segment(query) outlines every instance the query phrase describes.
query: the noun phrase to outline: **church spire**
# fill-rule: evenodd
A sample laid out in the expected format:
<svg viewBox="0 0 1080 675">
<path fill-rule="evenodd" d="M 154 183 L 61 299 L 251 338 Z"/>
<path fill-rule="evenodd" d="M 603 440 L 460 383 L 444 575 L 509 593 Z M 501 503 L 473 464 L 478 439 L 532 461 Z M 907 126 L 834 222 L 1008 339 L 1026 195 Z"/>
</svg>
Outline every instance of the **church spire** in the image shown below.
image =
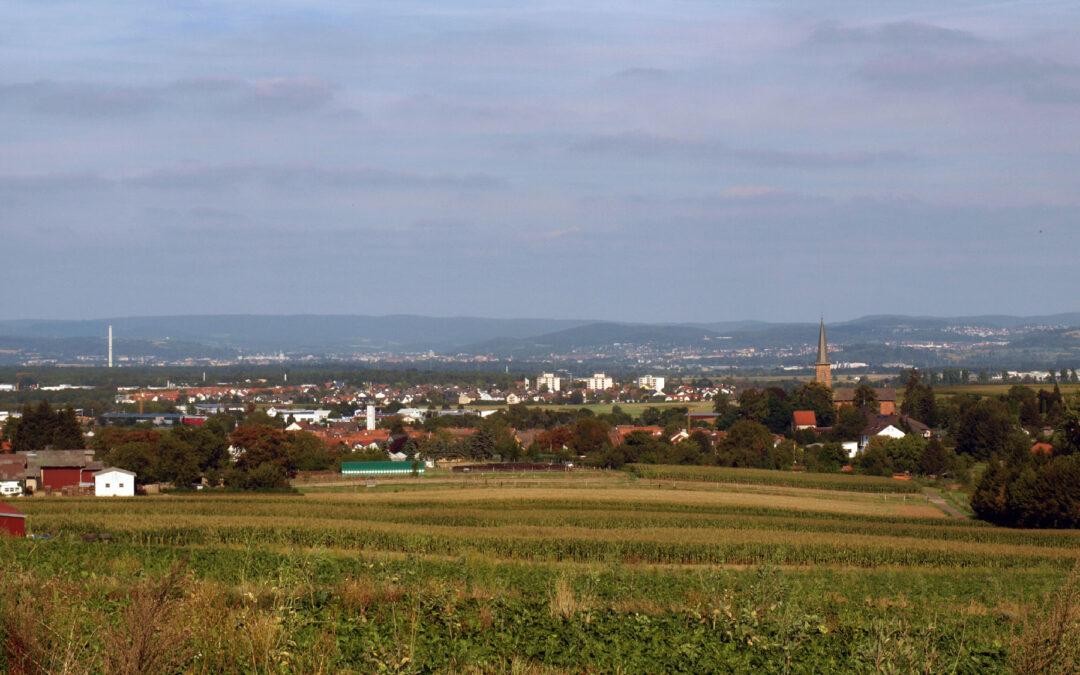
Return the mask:
<svg viewBox="0 0 1080 675">
<path fill-rule="evenodd" d="M 816 365 L 829 365 L 827 344 L 824 324 L 822 316 L 820 327 L 818 347 L 818 352 Z"/>
<path fill-rule="evenodd" d="M 820 326 L 817 361 L 815 365 L 815 381 L 820 383 L 830 388 L 832 384 L 831 371 L 831 365 L 828 358 L 828 351 L 824 323 L 822 318 Z"/>
</svg>

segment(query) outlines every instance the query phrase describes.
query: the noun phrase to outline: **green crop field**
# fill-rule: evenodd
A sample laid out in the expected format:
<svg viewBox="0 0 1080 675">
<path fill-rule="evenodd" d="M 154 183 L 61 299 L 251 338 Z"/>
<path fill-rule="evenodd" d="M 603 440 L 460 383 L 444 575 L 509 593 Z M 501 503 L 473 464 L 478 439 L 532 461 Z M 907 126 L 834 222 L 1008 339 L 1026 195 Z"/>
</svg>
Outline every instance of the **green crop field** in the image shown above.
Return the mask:
<svg viewBox="0 0 1080 675">
<path fill-rule="evenodd" d="M 939 395 L 972 394 L 987 396 L 1005 396 L 1015 384 L 999 384 L 935 385 L 934 392 Z M 1080 385 L 1074 384 L 1059 384 L 1058 386 L 1062 394 L 1067 396 L 1080 391 Z M 1051 383 L 1021 384 L 1035 392 L 1041 389 L 1049 391 L 1055 386 Z"/>
<path fill-rule="evenodd" d="M 910 485 L 883 479 L 680 467 L 638 467 L 630 473 L 396 479 L 373 488 L 347 484 L 290 495 L 192 494 L 125 499 L 35 498 L 10 502 L 28 514 L 27 531 L 52 536 L 44 540 L 0 540 L 0 672 L 451 672 L 466 673 L 945 672 L 968 673 L 1029 672 L 1055 643 L 1054 672 L 1076 672 L 1080 604 L 1067 588 L 1080 554 L 1080 531 L 1026 531 L 995 528 L 973 520 L 949 518 Z M 87 533 L 107 534 L 109 541 L 85 541 Z"/>
</svg>

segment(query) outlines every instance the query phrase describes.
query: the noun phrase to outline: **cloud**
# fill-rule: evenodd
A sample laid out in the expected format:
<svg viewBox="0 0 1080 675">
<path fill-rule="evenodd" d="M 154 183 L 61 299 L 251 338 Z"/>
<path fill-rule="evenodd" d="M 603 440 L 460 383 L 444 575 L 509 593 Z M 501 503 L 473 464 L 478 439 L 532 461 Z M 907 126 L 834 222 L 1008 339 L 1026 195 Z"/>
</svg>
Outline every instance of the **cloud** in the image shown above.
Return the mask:
<svg viewBox="0 0 1080 675">
<path fill-rule="evenodd" d="M 330 190 L 381 189 L 428 191 L 484 191 L 500 189 L 505 185 L 499 178 L 486 174 L 428 174 L 394 170 L 378 167 L 322 167 L 298 165 L 253 165 L 194 165 L 162 168 L 118 177 L 111 177 L 93 173 L 62 173 L 46 175 L 0 175 L 0 192 L 15 195 L 29 194 L 53 194 L 78 191 L 130 188 L 194 191 L 213 193 L 249 186 L 259 186 L 276 190 L 326 189 Z M 234 215 L 225 212 L 208 210 L 200 214 L 193 209 L 191 214 L 206 217 L 224 217 Z"/>
<path fill-rule="evenodd" d="M 35 82 L 0 85 L 0 105 L 21 108 L 37 113 L 61 117 L 90 118 L 124 117 L 147 112 L 161 103 L 159 92 L 148 88 L 84 83 L 60 83 L 47 80 L 40 80 Z"/>
<path fill-rule="evenodd" d="M 336 88 L 329 82 L 316 78 L 279 78 L 257 81 L 248 86 L 242 99 L 235 108 L 245 112 L 272 114 L 286 112 L 300 112 L 313 110 L 325 107 L 333 101 Z"/>
<path fill-rule="evenodd" d="M 575 233 L 580 232 L 581 228 L 577 226 L 574 226 L 569 228 L 553 230 L 537 234 L 537 238 L 550 241 L 560 239 L 568 235 Z"/>
<path fill-rule="evenodd" d="M 846 26 L 838 22 L 827 22 L 818 26 L 811 34 L 808 41 L 812 44 L 832 45 L 869 44 L 906 47 L 939 47 L 966 46 L 985 42 L 973 33 L 960 30 L 944 28 L 930 24 L 918 22 L 892 22 L 866 26 Z"/>
<path fill-rule="evenodd" d="M 862 78 L 877 84 L 906 89 L 934 89 L 959 87 L 983 87 L 1009 85 L 1034 85 L 1063 78 L 1074 80 L 1080 77 L 1080 68 L 1045 58 L 1038 58 L 1019 55 L 1002 50 L 981 50 L 973 52 L 953 54 L 924 51 L 913 51 L 898 53 L 877 59 L 859 69 L 858 73 Z"/>
<path fill-rule="evenodd" d="M 281 188 L 307 188 L 316 187 L 336 189 L 371 188 L 453 190 L 489 190 L 503 187 L 503 181 L 488 174 L 428 174 L 392 170 L 379 167 L 325 167 L 282 164 L 278 165 L 224 164 L 220 165 L 195 165 L 163 168 L 135 175 L 125 179 L 125 183 L 141 187 L 160 189 L 225 189 L 247 184 L 259 184 Z"/>
<path fill-rule="evenodd" d="M 825 168 L 854 167 L 903 161 L 909 158 L 905 153 L 894 151 L 854 151 L 820 152 L 791 151 L 756 148 L 737 148 L 716 140 L 666 137 L 634 132 L 615 135 L 592 136 L 575 143 L 570 149 L 576 154 L 654 159 L 723 161 L 778 168 Z"/>
<path fill-rule="evenodd" d="M 653 83 L 662 82 L 668 80 L 670 76 L 669 72 L 665 70 L 656 68 L 636 67 L 618 71 L 614 76 L 615 79 L 628 82 Z"/>
<path fill-rule="evenodd" d="M 95 119 L 122 118 L 172 110 L 206 109 L 219 114 L 232 113 L 266 115 L 310 112 L 331 109 L 336 101 L 336 87 L 329 81 L 311 77 L 273 78 L 247 81 L 229 77 L 203 77 L 178 80 L 159 85 L 141 86 L 123 86 L 106 83 L 38 81 L 26 83 L 0 84 L 0 108 L 58 117 Z"/>
<path fill-rule="evenodd" d="M 46 175 L 12 175 L 0 176 L 0 191 L 15 194 L 38 193 L 52 193 L 99 189 L 113 186 L 114 182 L 92 173 L 58 173 Z"/>
</svg>

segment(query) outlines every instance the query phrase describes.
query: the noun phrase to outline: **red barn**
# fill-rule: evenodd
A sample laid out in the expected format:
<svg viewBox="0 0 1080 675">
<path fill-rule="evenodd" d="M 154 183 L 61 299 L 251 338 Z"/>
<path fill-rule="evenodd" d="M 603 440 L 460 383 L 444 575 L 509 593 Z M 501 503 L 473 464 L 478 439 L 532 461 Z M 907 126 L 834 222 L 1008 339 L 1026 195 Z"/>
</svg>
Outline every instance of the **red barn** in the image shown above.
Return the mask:
<svg viewBox="0 0 1080 675">
<path fill-rule="evenodd" d="M 68 488 L 77 488 L 81 486 L 92 486 L 94 481 L 93 474 L 102 468 L 101 462 L 94 460 L 92 450 L 42 450 L 26 453 L 27 468 L 26 475 L 28 483 L 33 479 L 33 489 L 58 492 Z"/>
<path fill-rule="evenodd" d="M 12 507 L 4 503 L 0 503 L 0 535 L 14 537 L 25 537 L 25 520 L 26 516 Z"/>
</svg>

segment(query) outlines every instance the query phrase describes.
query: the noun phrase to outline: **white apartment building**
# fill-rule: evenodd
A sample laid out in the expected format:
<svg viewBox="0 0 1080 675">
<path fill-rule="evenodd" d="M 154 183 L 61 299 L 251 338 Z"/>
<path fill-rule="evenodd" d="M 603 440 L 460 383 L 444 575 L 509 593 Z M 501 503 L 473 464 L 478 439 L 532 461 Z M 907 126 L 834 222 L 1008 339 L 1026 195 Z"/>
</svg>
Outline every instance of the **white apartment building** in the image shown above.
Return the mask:
<svg viewBox="0 0 1080 675">
<path fill-rule="evenodd" d="M 547 391 L 552 393 L 561 391 L 561 378 L 557 377 L 552 373 L 542 373 L 537 379 L 536 385 L 538 390 L 543 385 L 547 385 Z"/>
<path fill-rule="evenodd" d="M 586 388 L 590 391 L 601 391 L 613 388 L 614 384 L 612 377 L 608 377 L 603 373 L 597 373 L 586 380 Z"/>
<path fill-rule="evenodd" d="M 642 388 L 658 392 L 662 392 L 665 386 L 665 378 L 650 375 L 646 375 L 638 378 L 637 385 Z"/>
</svg>

